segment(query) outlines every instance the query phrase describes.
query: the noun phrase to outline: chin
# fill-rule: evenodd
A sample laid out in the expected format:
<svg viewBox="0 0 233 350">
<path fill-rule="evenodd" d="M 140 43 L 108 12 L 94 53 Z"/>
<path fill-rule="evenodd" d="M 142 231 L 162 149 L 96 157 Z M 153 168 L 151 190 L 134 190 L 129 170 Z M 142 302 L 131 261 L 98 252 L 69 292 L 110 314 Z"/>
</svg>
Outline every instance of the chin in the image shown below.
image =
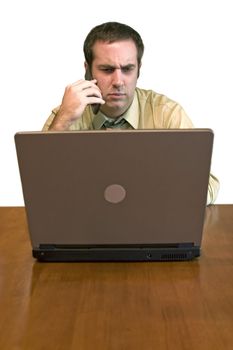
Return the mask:
<svg viewBox="0 0 233 350">
<path fill-rule="evenodd" d="M 112 117 L 117 117 L 121 115 L 122 114 L 124 113 L 121 113 L 121 110 L 113 108 L 106 108 L 104 109 L 100 109 L 102 113 L 106 115 L 106 116 L 111 118 Z"/>
<path fill-rule="evenodd" d="M 116 105 L 110 104 L 112 105 L 107 105 L 105 104 L 101 110 L 106 116 L 111 117 L 118 117 L 124 113 L 128 108 L 128 106 L 124 105 Z"/>
</svg>

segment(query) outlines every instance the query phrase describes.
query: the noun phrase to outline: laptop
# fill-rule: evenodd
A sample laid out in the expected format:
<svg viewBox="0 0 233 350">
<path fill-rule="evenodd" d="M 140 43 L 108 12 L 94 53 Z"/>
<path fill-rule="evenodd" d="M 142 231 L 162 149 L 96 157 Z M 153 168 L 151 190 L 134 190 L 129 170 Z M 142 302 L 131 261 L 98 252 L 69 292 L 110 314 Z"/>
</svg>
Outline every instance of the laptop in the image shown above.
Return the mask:
<svg viewBox="0 0 233 350">
<path fill-rule="evenodd" d="M 213 142 L 213 132 L 209 129 L 160 129 L 156 130 L 80 131 L 58 132 L 20 132 L 15 134 L 15 141 L 33 256 L 40 261 L 180 261 L 193 259 L 200 256 Z"/>
</svg>

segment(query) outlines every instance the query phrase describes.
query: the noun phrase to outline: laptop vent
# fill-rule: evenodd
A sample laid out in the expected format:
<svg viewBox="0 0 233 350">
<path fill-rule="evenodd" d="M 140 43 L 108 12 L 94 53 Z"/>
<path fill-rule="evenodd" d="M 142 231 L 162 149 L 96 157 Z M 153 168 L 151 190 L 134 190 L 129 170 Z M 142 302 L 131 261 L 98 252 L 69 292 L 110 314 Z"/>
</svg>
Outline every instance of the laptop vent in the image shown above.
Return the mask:
<svg viewBox="0 0 233 350">
<path fill-rule="evenodd" d="M 160 259 L 164 261 L 168 261 L 173 260 L 171 261 L 178 260 L 186 260 L 188 259 L 188 255 L 185 253 L 165 253 L 167 254 L 162 254 Z"/>
</svg>

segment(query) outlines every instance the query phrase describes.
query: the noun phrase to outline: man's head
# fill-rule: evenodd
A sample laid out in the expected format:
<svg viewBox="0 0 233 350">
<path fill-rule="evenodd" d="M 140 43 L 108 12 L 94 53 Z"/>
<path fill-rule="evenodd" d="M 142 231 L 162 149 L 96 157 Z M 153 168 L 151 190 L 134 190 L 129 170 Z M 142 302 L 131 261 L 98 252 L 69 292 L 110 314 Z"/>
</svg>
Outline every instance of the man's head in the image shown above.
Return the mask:
<svg viewBox="0 0 233 350">
<path fill-rule="evenodd" d="M 108 22 L 97 26 L 92 29 L 87 36 L 84 42 L 83 49 L 86 62 L 91 69 L 94 56 L 93 47 L 97 40 L 98 41 L 112 43 L 118 41 L 128 40 L 132 40 L 136 47 L 137 51 L 137 55 L 138 67 L 142 66 L 141 65 L 141 61 L 144 51 L 144 46 L 143 42 L 139 33 L 129 26 L 121 23 L 115 22 Z"/>
<path fill-rule="evenodd" d="M 101 106 L 101 111 L 110 117 L 118 117 L 124 113 L 132 103 L 138 76 L 141 65 L 141 61 L 144 49 L 144 45 L 140 36 L 134 29 L 126 25 L 114 22 L 108 22 L 93 28 L 87 37 L 84 43 L 85 67 L 90 71 L 93 78 L 97 80 L 97 83 L 102 93 L 105 104 Z"/>
</svg>

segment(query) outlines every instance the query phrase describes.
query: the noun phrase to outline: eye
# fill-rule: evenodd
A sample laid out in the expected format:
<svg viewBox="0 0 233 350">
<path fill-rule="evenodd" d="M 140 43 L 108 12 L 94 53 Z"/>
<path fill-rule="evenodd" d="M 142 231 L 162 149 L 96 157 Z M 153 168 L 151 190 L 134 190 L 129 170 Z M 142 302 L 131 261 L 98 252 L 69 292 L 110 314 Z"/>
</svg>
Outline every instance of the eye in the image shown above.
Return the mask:
<svg viewBox="0 0 233 350">
<path fill-rule="evenodd" d="M 102 70 L 102 71 L 108 74 L 110 74 L 114 72 L 114 68 L 104 68 L 100 70 Z"/>
<path fill-rule="evenodd" d="M 128 73 L 132 71 L 133 71 L 134 67 L 135 66 L 124 66 L 126 67 L 122 67 L 122 72 L 124 73 Z"/>
</svg>

